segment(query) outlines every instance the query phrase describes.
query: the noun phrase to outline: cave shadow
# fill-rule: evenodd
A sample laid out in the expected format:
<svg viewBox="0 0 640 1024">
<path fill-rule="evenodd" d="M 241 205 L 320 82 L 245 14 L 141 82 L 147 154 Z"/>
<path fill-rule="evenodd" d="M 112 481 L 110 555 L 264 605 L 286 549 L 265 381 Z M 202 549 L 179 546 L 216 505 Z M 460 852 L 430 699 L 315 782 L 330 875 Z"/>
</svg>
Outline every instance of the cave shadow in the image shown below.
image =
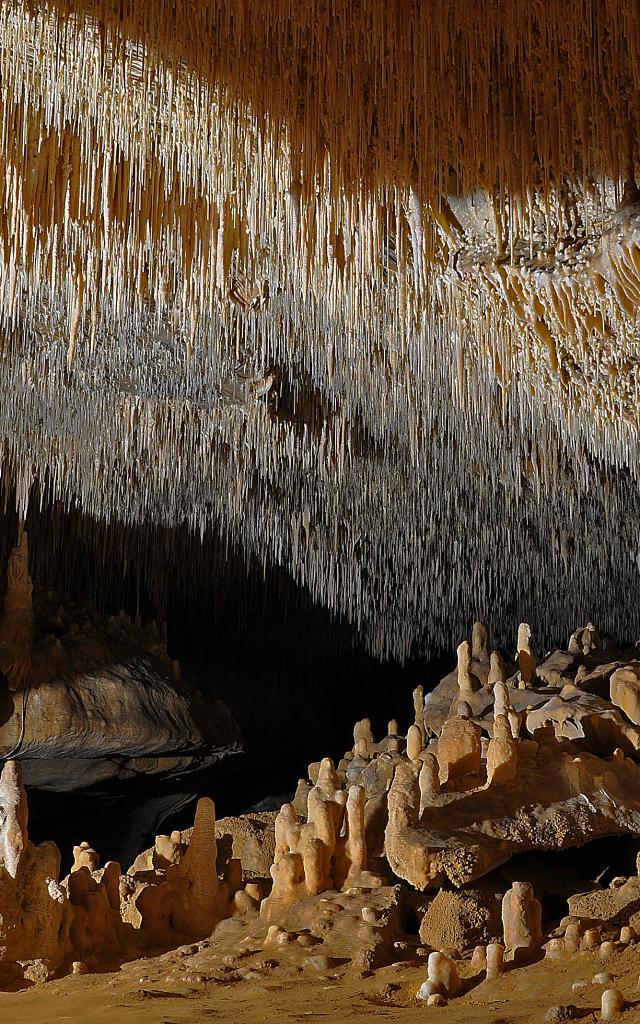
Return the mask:
<svg viewBox="0 0 640 1024">
<path fill-rule="evenodd" d="M 5 675 L 0 670 L 0 728 L 8 723 L 14 715 L 16 710 L 16 702 L 13 696 L 13 692 L 9 687 L 8 681 Z"/>
</svg>

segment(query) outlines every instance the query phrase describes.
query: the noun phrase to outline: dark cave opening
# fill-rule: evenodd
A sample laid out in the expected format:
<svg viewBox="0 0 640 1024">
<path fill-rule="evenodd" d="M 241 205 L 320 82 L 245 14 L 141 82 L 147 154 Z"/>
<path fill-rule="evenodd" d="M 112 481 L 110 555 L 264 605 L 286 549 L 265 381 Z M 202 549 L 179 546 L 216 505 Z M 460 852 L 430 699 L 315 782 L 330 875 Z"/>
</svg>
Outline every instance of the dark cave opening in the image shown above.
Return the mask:
<svg viewBox="0 0 640 1024">
<path fill-rule="evenodd" d="M 419 683 L 429 690 L 453 666 L 456 656 L 444 652 L 430 659 L 414 658 L 403 665 L 391 661 L 383 662 L 366 653 L 349 626 L 332 621 L 327 611 L 292 600 L 292 596 L 277 589 L 268 577 L 262 584 L 257 580 L 247 582 L 257 600 L 240 614 L 237 599 L 207 602 L 197 607 L 182 604 L 170 609 L 168 617 L 169 646 L 182 663 L 202 680 L 214 670 L 216 694 L 229 704 L 242 729 L 246 747 L 244 774 L 237 795 L 220 794 L 221 807 L 242 804 L 247 808 L 271 795 L 291 792 L 310 762 L 329 755 L 337 761 L 353 743 L 353 724 L 363 718 L 370 717 L 375 735 L 386 736 L 388 721 L 395 718 L 405 731 L 412 719 L 412 691 Z"/>
<path fill-rule="evenodd" d="M 567 901 L 569 896 L 595 889 L 601 886 L 605 888 L 617 877 L 627 877 L 636 874 L 636 858 L 640 845 L 635 837 L 611 835 L 594 839 L 581 846 L 555 851 L 516 854 L 504 865 L 486 877 L 507 888 L 515 881 L 530 881 L 542 905 L 544 929 L 549 929 L 568 914 Z"/>
<path fill-rule="evenodd" d="M 262 602 L 247 616 L 232 599 L 199 602 L 197 607 L 184 604 L 168 609 L 168 651 L 218 699 L 225 701 L 242 730 L 245 751 L 226 758 L 222 763 L 173 780 L 143 779 L 127 785 L 96 786 L 85 792 L 60 794 L 30 789 L 30 834 L 36 842 L 52 838 L 63 852 L 63 865 L 70 863 L 72 846 L 84 839 L 96 847 L 103 861 L 129 856 L 152 844 L 155 834 L 191 826 L 196 796 L 209 795 L 214 799 L 218 817 L 238 814 L 258 805 L 275 810 L 295 789 L 298 778 L 306 775 L 308 763 L 328 755 L 336 762 L 353 743 L 353 725 L 359 718 L 370 717 L 375 735 L 385 736 L 389 719 L 396 718 L 405 731 L 411 721 L 413 688 L 421 682 L 428 689 L 452 666 L 452 655 L 430 660 L 416 659 L 404 665 L 378 661 L 353 642 L 348 628 L 332 622 L 325 612 L 284 605 L 265 580 Z"/>
<path fill-rule="evenodd" d="M 128 865 L 137 852 L 152 844 L 155 834 L 191 826 L 196 796 L 209 795 L 214 799 L 218 816 L 240 813 L 259 804 L 278 808 L 313 761 L 328 755 L 337 761 L 353 743 L 353 723 L 369 716 L 376 736 L 386 735 L 388 721 L 394 717 L 405 731 L 412 719 L 412 690 L 419 683 L 429 690 L 455 664 L 455 653 L 440 651 L 430 658 L 416 656 L 404 664 L 381 661 L 368 653 L 353 626 L 336 620 L 279 570 L 269 571 L 230 552 L 227 562 L 219 562 L 220 553 L 193 538 L 185 560 L 195 566 L 191 587 L 182 578 L 166 588 L 160 614 L 166 626 L 168 653 L 194 681 L 206 700 L 226 702 L 242 732 L 245 751 L 225 758 L 220 764 L 165 781 L 149 776 L 131 782 L 98 784 L 81 791 L 60 793 L 30 788 L 30 834 L 36 842 L 52 838 L 63 853 L 63 871 L 71 862 L 72 846 L 85 839 L 99 851 L 102 861 L 117 859 Z M 76 601 L 88 600 L 105 614 L 117 614 L 119 608 L 146 621 L 158 615 L 158 599 L 138 560 L 132 558 L 124 575 L 117 572 L 117 563 L 104 557 L 110 549 L 136 547 L 131 535 L 123 541 L 116 529 L 83 534 L 94 559 L 83 558 L 84 572 L 71 578 L 77 552 L 65 563 L 62 543 L 70 526 L 67 517 L 59 518 L 49 537 L 34 513 L 29 544 L 36 585 L 69 591 Z M 162 566 L 163 545 L 172 546 L 164 534 L 154 549 L 146 548 L 146 565 Z M 5 533 L 5 545 L 11 545 L 13 537 L 12 522 Z M 215 565 L 218 570 L 207 575 L 201 565 Z"/>
</svg>

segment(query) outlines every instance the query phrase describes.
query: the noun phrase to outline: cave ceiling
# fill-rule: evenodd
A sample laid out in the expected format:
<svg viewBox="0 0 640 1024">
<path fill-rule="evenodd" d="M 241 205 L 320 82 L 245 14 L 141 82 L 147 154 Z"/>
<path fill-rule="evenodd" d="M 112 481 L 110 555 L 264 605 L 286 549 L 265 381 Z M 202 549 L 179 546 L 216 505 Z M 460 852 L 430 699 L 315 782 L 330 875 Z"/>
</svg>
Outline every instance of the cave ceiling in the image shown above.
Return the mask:
<svg viewBox="0 0 640 1024">
<path fill-rule="evenodd" d="M 280 567 L 316 601 L 351 623 L 374 654 L 405 657 L 417 648 L 448 644 L 479 614 L 503 632 L 528 617 L 541 637 L 597 617 L 601 628 L 627 636 L 638 632 L 638 422 L 640 259 L 638 118 L 640 7 L 630 0 L 582 2 L 316 0 L 295 6 L 283 1 L 40 3 L 2 0 L 0 10 L 0 455 L 5 491 L 25 516 L 31 495 L 123 529 L 143 524 L 220 537 L 266 567 Z"/>
</svg>

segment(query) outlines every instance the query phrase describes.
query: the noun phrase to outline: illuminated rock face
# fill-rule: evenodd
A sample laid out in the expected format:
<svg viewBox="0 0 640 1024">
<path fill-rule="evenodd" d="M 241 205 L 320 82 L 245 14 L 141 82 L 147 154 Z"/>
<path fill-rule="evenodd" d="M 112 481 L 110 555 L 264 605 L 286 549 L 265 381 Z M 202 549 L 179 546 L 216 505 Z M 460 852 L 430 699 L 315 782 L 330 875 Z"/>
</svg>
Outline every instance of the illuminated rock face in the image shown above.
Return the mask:
<svg viewBox="0 0 640 1024">
<path fill-rule="evenodd" d="M 373 652 L 405 656 L 415 642 L 438 645 L 465 629 L 470 609 L 493 614 L 497 590 L 535 612 L 541 634 L 573 624 L 587 605 L 605 629 L 620 635 L 638 630 L 636 593 L 638 348 L 635 313 L 640 296 L 638 200 L 635 190 L 637 69 L 635 4 L 599 5 L 586 32 L 582 4 L 549 0 L 534 11 L 464 1 L 452 12 L 441 5 L 362 3 L 356 12 L 343 0 L 328 20 L 321 5 L 253 4 L 128 4 L 126 17 L 109 1 L 40 8 L 23 0 L 4 0 L 0 7 L 3 95 L 0 110 L 0 332 L 0 457 L 22 513 L 34 486 L 107 521 L 216 532 L 261 562 L 282 567 L 319 602 L 354 623 Z M 505 609 L 495 627 L 503 635 L 514 626 Z"/>
<path fill-rule="evenodd" d="M 241 734 L 228 708 L 220 701 L 206 701 L 189 679 L 183 678 L 179 664 L 168 657 L 164 638 L 153 621 L 144 626 L 124 613 L 106 618 L 66 600 L 61 603 L 54 594 L 36 593 L 37 616 L 34 612 L 25 532 L 10 556 L 4 605 L 0 621 L 0 668 L 12 689 L 0 726 L 0 757 L 16 756 L 22 760 L 25 783 L 53 792 L 86 789 L 97 782 L 132 780 L 148 773 L 161 778 L 181 775 L 216 762 L 241 748 Z"/>
<path fill-rule="evenodd" d="M 558 707 L 592 696 L 578 686 L 609 655 L 626 671 L 637 649 L 591 648 L 564 658 L 561 651 L 542 661 L 522 690 L 520 669 L 493 685 L 489 680 L 490 650 L 486 637 L 486 682 L 473 691 L 467 719 L 452 711 L 441 725 L 436 723 L 439 694 L 433 705 L 419 688 L 414 691 L 408 736 L 399 735 L 396 721 L 389 722 L 389 734 L 377 742 L 368 718 L 355 723 L 354 746 L 335 767 L 329 758 L 310 764 L 292 803 L 285 803 L 277 814 L 251 815 L 216 822 L 214 804 L 207 796 L 198 801 L 193 828 L 157 836 L 153 847 L 139 854 L 126 873 L 113 861 L 101 868 L 98 852 L 86 841 L 74 846 L 70 876 L 59 881 L 60 854 L 51 842 L 34 847 L 27 833 L 27 805 L 19 761 L 7 760 L 0 777 L 0 988 L 29 979 L 38 959 L 43 981 L 81 961 L 85 970 L 98 970 L 197 940 L 212 946 L 234 934 L 254 948 L 325 945 L 314 969 L 327 970 L 334 953 L 359 970 L 394 961 L 406 942 L 406 911 L 422 914 L 420 941 L 432 948 L 425 999 L 441 990 L 449 999 L 459 994 L 458 973 L 452 957 L 478 945 L 472 966 L 486 970 L 488 981 L 502 973 L 504 954 L 516 966 L 536 953 L 543 941 L 542 905 L 529 881 L 512 881 L 516 865 L 526 872 L 525 860 L 514 861 L 504 873 L 494 872 L 521 851 L 544 852 L 579 847 L 597 837 L 637 835 L 640 830 L 639 767 L 620 747 L 612 725 L 580 734 L 578 713 L 572 733 Z M 609 888 L 571 895 L 565 916 L 544 946 L 549 961 L 599 946 L 601 959 L 615 955 L 619 944 L 635 942 L 639 879 L 615 877 Z M 505 715 L 494 715 L 495 700 L 505 702 L 504 687 L 511 715 L 524 700 L 528 709 L 515 733 Z M 606 721 L 613 705 L 599 697 L 600 705 L 588 705 L 588 718 Z M 429 746 L 411 757 L 411 729 L 430 735 Z M 547 682 L 551 664 L 571 672 L 556 685 Z M 439 781 L 435 749 L 454 770 Z M 435 689 L 459 689 L 456 671 Z M 541 719 L 534 708 L 547 706 L 551 690 L 557 702 Z M 590 736 L 597 736 L 599 754 L 589 751 Z M 459 733 L 459 723 L 474 729 Z M 596 919 L 602 927 L 584 928 Z"/>
<path fill-rule="evenodd" d="M 120 865 L 110 861 L 100 870 L 98 854 L 85 843 L 74 849 L 74 861 L 70 874 L 59 882 L 60 854 L 52 842 L 36 846 L 29 841 L 27 830 L 27 801 L 18 762 L 7 761 L 0 776 L 0 984 L 13 977 L 24 960 L 43 959 L 44 980 L 56 973 L 66 973 L 72 960 L 81 960 L 93 968 L 132 958 L 148 948 L 166 947 L 210 934 L 217 922 L 231 915 L 233 895 L 243 884 L 231 860 L 227 879 L 218 879 L 216 864 L 215 812 L 211 800 L 199 800 L 188 847 L 180 850 L 175 862 L 159 869 L 121 875 Z"/>
</svg>

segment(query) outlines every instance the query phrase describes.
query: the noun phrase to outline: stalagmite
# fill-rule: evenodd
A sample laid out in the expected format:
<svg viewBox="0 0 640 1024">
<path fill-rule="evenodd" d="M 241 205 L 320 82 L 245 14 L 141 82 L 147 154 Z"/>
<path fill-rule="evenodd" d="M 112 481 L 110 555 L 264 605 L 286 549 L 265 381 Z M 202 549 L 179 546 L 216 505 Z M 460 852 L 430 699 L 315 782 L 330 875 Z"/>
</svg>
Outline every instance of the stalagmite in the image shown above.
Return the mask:
<svg viewBox="0 0 640 1024">
<path fill-rule="evenodd" d="M 410 760 L 417 760 L 420 756 L 423 746 L 423 734 L 421 729 L 415 725 L 411 725 L 408 731 L 407 738 L 407 755 Z"/>
<path fill-rule="evenodd" d="M 414 689 L 413 694 L 414 716 L 414 725 L 424 731 L 424 688 L 420 685 Z"/>
<path fill-rule="evenodd" d="M 502 657 L 499 651 L 493 651 L 490 656 L 490 666 L 488 676 L 488 684 L 489 688 L 493 689 L 496 683 L 506 683 L 506 674 Z"/>
<path fill-rule="evenodd" d="M 514 882 L 510 890 L 505 894 L 502 904 L 502 917 L 505 946 L 515 956 L 521 951 L 528 952 L 538 947 L 542 941 L 542 908 L 540 903 L 534 896 L 532 884 L 525 882 Z"/>
<path fill-rule="evenodd" d="M 369 719 L 364 719 L 354 725 L 354 752 L 360 752 L 365 756 L 370 756 L 372 752 L 374 741 L 373 735 L 371 729 L 371 724 Z"/>
<path fill-rule="evenodd" d="M 494 706 L 494 721 L 499 717 L 503 717 L 507 715 L 511 709 L 509 690 L 506 681 L 497 680 L 493 688 Z"/>
<path fill-rule="evenodd" d="M 614 1020 L 625 1009 L 625 1001 L 621 992 L 617 989 L 610 988 L 604 991 L 601 998 L 601 1012 L 600 1019 L 606 1021 Z"/>
<path fill-rule="evenodd" d="M 215 833 L 215 809 L 212 801 L 208 798 L 200 798 L 197 804 L 193 829 L 189 845 L 176 870 L 190 883 L 191 891 L 190 895 L 191 905 L 187 911 L 186 931 L 191 927 L 195 932 L 206 931 L 212 928 L 219 913 L 219 899 L 218 882 L 216 874 L 216 857 L 217 847 Z M 175 926 L 180 927 L 180 923 L 174 911 Z"/>
<path fill-rule="evenodd" d="M 582 949 L 589 950 L 593 949 L 600 945 L 601 937 L 601 933 L 599 928 L 589 928 L 585 930 L 581 945 Z"/>
<path fill-rule="evenodd" d="M 28 809 L 25 792 L 22 786 L 21 770 L 18 762 L 9 760 L 5 763 L 0 776 L 0 807 L 2 814 L 2 826 L 0 830 L 0 864 L 15 880 L 26 846 L 26 832 L 28 817 Z"/>
<path fill-rule="evenodd" d="M 504 715 L 498 715 L 494 720 L 493 734 L 488 746 L 486 761 L 487 765 L 487 784 L 495 783 L 500 784 L 511 782 L 517 775 L 518 758 L 516 742 L 513 737 L 509 722 Z"/>
<path fill-rule="evenodd" d="M 367 870 L 367 853 L 365 827 L 365 809 L 366 795 L 364 787 L 356 785 L 349 787 L 346 804 L 346 836 L 339 841 L 335 859 L 334 880 L 337 888 L 348 888 L 354 885 L 358 885 L 363 872 Z"/>
<path fill-rule="evenodd" d="M 507 718 L 511 735 L 515 741 L 520 737 L 520 731 L 522 726 L 523 718 L 526 718 L 526 710 L 521 714 L 512 709 L 510 709 L 507 714 Z"/>
<path fill-rule="evenodd" d="M 296 853 L 285 853 L 278 862 L 273 864 L 271 870 L 273 885 L 269 897 L 264 900 L 260 907 L 260 915 L 268 923 L 281 918 L 291 903 L 299 899 L 304 890 L 306 894 L 304 865 L 301 855 Z"/>
<path fill-rule="evenodd" d="M 564 937 L 564 947 L 567 952 L 573 954 L 579 950 L 583 931 L 581 923 L 579 922 L 572 922 L 566 926 Z"/>
<path fill-rule="evenodd" d="M 473 625 L 472 631 L 471 650 L 471 655 L 474 660 L 483 661 L 487 662 L 490 658 L 488 630 L 482 622 L 476 621 Z"/>
<path fill-rule="evenodd" d="M 614 942 L 608 941 L 604 941 L 600 946 L 599 952 L 599 956 L 601 960 L 606 960 L 611 958 L 615 954 L 616 950 L 616 946 Z"/>
<path fill-rule="evenodd" d="M 458 669 L 458 684 L 460 696 L 462 699 L 472 694 L 477 687 L 477 681 L 471 672 L 471 653 L 469 643 L 465 641 L 457 647 Z"/>
<path fill-rule="evenodd" d="M 410 855 L 410 841 L 411 831 L 418 825 L 421 801 L 419 783 L 411 764 L 401 763 L 396 767 L 388 796 L 388 822 L 385 835 L 385 852 L 392 870 L 397 871 Z"/>
<path fill-rule="evenodd" d="M 440 792 L 439 766 L 437 758 L 432 752 L 426 752 L 423 757 L 423 761 L 419 776 L 420 804 L 420 814 L 425 809 L 423 808 L 429 804 L 433 795 Z"/>
<path fill-rule="evenodd" d="M 476 945 L 474 948 L 471 961 L 471 967 L 475 970 L 486 970 L 487 958 L 487 948 L 483 945 Z"/>
<path fill-rule="evenodd" d="M 557 938 L 551 938 L 545 945 L 545 959 L 554 960 L 562 959 L 566 952 L 564 940 Z"/>
<path fill-rule="evenodd" d="M 457 970 L 454 963 L 445 953 L 438 951 L 434 951 L 429 955 L 428 962 L 428 979 L 431 983 L 440 987 L 441 991 L 449 997 L 455 995 L 460 986 L 460 982 Z"/>
<path fill-rule="evenodd" d="M 486 948 L 486 980 L 494 980 L 503 972 L 504 947 L 500 943 L 495 942 L 489 944 Z"/>
<path fill-rule="evenodd" d="M 535 674 L 537 663 L 531 648 L 531 629 L 529 625 L 525 623 L 521 623 L 518 629 L 517 650 L 518 665 L 520 674 L 520 685 L 526 687 L 530 686 L 533 680 Z"/>
</svg>

